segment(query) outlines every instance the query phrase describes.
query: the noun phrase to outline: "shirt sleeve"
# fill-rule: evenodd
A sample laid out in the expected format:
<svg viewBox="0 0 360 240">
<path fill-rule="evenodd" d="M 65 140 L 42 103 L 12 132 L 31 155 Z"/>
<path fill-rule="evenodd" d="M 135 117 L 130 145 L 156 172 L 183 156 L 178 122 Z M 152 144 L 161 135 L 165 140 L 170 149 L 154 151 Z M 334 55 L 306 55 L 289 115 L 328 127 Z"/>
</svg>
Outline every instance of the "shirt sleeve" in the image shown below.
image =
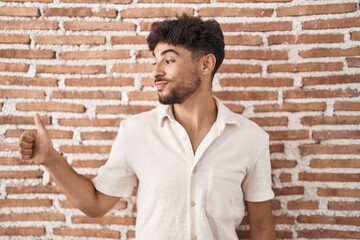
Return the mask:
<svg viewBox="0 0 360 240">
<path fill-rule="evenodd" d="M 269 147 L 268 140 L 267 140 L 265 145 L 260 156 L 256 161 L 247 174 L 242 185 L 245 201 L 257 202 L 266 201 L 272 199 L 274 196 L 274 192 L 272 191 L 271 168 Z"/>
<path fill-rule="evenodd" d="M 131 167 L 128 163 L 128 159 L 126 157 L 126 146 L 125 121 L 122 121 L 117 135 L 111 149 L 109 158 L 105 165 L 100 168 L 97 176 L 92 180 L 94 185 L 97 190 L 107 195 L 119 197 L 129 197 L 132 195 L 133 189 L 137 181 L 137 177 Z"/>
</svg>

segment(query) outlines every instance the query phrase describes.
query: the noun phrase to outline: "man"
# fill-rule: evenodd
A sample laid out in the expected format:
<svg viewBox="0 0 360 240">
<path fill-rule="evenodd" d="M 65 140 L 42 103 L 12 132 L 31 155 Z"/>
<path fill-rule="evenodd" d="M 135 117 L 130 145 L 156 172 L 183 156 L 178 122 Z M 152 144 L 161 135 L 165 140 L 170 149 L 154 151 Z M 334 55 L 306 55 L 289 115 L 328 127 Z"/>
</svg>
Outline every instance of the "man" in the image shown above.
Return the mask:
<svg viewBox="0 0 360 240">
<path fill-rule="evenodd" d="M 270 164 L 268 145 L 268 135 L 256 125 L 243 117 L 229 111 L 218 99 L 214 98 L 211 90 L 212 80 L 224 57 L 224 39 L 219 25 L 215 20 L 203 21 L 199 18 L 184 15 L 174 20 L 168 20 L 153 24 L 150 35 L 147 40 L 155 59 L 153 74 L 161 105 L 154 110 L 136 115 L 122 122 L 112 148 L 109 160 L 99 171 L 98 176 L 90 180 L 76 173 L 53 147 L 48 134 L 38 115 L 34 116 L 38 133 L 25 132 L 21 135 L 19 143 L 21 158 L 44 166 L 67 197 L 82 211 L 92 217 L 102 216 L 122 197 L 131 196 L 134 186 L 138 182 L 136 240 L 195 240 L 237 240 L 236 229 L 243 218 L 246 204 L 248 212 L 252 239 L 274 239 L 275 231 L 271 208 L 271 200 L 274 195 L 271 189 Z"/>
</svg>

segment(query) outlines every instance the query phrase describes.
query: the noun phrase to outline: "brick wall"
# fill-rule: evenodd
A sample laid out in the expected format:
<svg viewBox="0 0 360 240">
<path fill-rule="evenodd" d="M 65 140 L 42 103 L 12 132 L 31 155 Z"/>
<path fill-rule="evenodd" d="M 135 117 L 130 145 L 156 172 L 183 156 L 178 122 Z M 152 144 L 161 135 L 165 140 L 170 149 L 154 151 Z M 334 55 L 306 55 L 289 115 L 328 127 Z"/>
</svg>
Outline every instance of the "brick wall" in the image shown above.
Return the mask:
<svg viewBox="0 0 360 240">
<path fill-rule="evenodd" d="M 5 0 L 0 3 L 0 224 L 0 239 L 56 239 L 84 237 L 91 239 L 134 239 L 135 197 L 124 199 L 103 218 L 91 219 L 72 207 L 43 168 L 22 163 L 17 160 L 17 140 L 23 129 L 33 129 L 33 115 L 39 111 L 50 132 L 55 146 L 78 172 L 92 177 L 106 160 L 120 121 L 130 115 L 151 109 L 157 104 L 156 92 L 151 80 L 152 56 L 147 49 L 145 40 L 152 22 L 184 12 L 205 17 L 215 17 L 221 24 L 226 40 L 226 58 L 214 82 L 213 90 L 233 111 L 243 114 L 261 125 L 271 135 L 271 144 L 274 190 L 277 196 L 273 202 L 278 238 L 299 239 L 350 239 L 360 239 L 360 96 L 360 20 L 359 1 L 352 0 L 175 0 L 170 3 L 164 0 L 23 0 L 9 1 Z M 248 238 L 247 219 L 238 236 Z"/>
</svg>

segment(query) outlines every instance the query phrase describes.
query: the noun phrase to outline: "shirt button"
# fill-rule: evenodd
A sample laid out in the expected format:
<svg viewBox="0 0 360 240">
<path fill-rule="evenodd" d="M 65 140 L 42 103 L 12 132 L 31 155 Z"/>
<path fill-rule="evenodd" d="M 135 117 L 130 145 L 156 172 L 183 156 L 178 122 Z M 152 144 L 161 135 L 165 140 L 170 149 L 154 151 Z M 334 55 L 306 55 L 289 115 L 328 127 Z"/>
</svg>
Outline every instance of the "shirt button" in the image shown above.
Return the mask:
<svg viewBox="0 0 360 240">
<path fill-rule="evenodd" d="M 196 206 L 196 202 L 194 201 L 192 201 L 191 204 L 192 207 L 195 207 Z"/>
</svg>

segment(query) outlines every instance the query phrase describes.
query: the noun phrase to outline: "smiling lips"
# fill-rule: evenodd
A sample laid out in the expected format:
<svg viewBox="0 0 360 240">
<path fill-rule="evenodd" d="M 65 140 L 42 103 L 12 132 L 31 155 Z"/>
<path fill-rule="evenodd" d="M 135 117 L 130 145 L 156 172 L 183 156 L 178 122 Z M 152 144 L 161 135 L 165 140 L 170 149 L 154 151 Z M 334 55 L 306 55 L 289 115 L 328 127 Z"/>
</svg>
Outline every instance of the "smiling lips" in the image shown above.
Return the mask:
<svg viewBox="0 0 360 240">
<path fill-rule="evenodd" d="M 159 91 L 163 90 L 168 83 L 168 81 L 164 80 L 155 80 L 155 85 L 158 91 Z"/>
</svg>

